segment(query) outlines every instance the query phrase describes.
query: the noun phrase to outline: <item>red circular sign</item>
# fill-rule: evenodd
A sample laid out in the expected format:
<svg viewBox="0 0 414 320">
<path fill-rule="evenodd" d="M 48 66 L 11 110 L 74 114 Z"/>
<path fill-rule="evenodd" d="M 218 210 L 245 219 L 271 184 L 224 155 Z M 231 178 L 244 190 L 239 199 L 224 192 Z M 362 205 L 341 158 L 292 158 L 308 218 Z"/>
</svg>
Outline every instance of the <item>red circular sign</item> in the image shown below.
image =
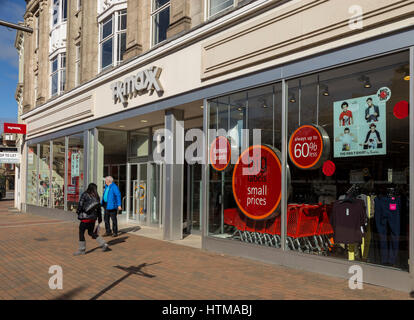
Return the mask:
<svg viewBox="0 0 414 320">
<path fill-rule="evenodd" d="M 409 116 L 409 103 L 406 101 L 401 101 L 395 104 L 393 112 L 395 117 L 399 119 L 403 119 Z"/>
<path fill-rule="evenodd" d="M 229 141 L 225 136 L 220 136 L 215 139 L 211 145 L 210 150 L 210 162 L 213 168 L 218 171 L 222 171 L 226 169 L 230 163 L 231 157 L 231 146 Z"/>
<path fill-rule="evenodd" d="M 318 127 L 310 125 L 305 125 L 298 128 L 292 135 L 290 139 L 288 148 L 289 152 L 289 156 L 291 160 L 298 168 L 305 169 L 310 169 L 317 168 L 321 163 L 321 157 L 325 150 L 327 143 L 325 143 L 320 129 Z"/>
<path fill-rule="evenodd" d="M 248 217 L 255 220 L 262 220 L 271 218 L 278 214 L 278 209 L 281 199 L 281 176 L 282 174 L 280 158 L 277 151 L 270 146 L 256 145 L 249 148 L 244 151 L 239 158 L 234 168 L 232 185 L 234 198 L 241 211 Z"/>
<path fill-rule="evenodd" d="M 336 167 L 334 163 L 332 161 L 328 160 L 323 165 L 323 166 L 322 170 L 325 175 L 330 177 L 331 176 L 335 173 L 336 169 Z"/>
</svg>

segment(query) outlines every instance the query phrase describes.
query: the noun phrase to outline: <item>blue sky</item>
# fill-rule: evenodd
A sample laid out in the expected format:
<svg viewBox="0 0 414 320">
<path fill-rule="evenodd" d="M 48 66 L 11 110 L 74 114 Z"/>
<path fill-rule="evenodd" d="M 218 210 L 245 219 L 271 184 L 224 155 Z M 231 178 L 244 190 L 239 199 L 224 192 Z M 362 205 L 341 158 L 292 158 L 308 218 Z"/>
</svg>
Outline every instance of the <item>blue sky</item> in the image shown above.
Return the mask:
<svg viewBox="0 0 414 320">
<path fill-rule="evenodd" d="M 16 30 L 0 26 L 0 132 L 3 132 L 3 122 L 17 122 L 17 104 L 14 97 L 18 79 L 18 58 L 17 51 L 14 46 L 14 43 L 16 35 Z M 0 20 L 4 20 L 9 22 L 16 23 L 22 21 L 26 4 L 24 0 L 0 0 Z"/>
</svg>

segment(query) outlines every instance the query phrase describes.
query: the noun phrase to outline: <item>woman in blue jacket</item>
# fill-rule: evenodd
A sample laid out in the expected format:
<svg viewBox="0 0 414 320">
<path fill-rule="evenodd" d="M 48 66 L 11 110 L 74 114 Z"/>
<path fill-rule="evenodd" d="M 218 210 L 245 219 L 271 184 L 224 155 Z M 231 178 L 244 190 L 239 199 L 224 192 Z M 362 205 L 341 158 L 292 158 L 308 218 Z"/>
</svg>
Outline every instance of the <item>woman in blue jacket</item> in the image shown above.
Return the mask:
<svg viewBox="0 0 414 320">
<path fill-rule="evenodd" d="M 102 206 L 104 207 L 105 211 L 104 217 L 106 232 L 104 236 L 108 236 L 113 235 L 115 238 L 118 234 L 117 215 L 117 210 L 122 210 L 121 205 L 121 194 L 117 185 L 113 183 L 113 179 L 110 175 L 105 178 L 105 186 L 104 193 L 102 199 Z M 112 229 L 113 233 L 112 235 L 110 224 L 110 218 L 112 221 Z"/>
</svg>

